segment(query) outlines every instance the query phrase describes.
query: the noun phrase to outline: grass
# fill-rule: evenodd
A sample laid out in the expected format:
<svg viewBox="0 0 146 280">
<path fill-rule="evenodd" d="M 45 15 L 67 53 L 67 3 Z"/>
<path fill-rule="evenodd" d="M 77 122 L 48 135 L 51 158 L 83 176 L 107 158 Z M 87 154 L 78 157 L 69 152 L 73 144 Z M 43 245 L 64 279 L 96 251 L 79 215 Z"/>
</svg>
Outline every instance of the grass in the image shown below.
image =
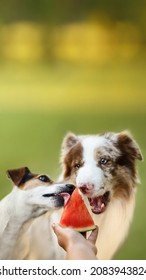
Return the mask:
<svg viewBox="0 0 146 280">
<path fill-rule="evenodd" d="M 130 130 L 139 144 L 145 159 L 146 153 L 146 112 L 145 108 L 146 102 L 145 92 L 146 88 L 145 81 L 145 75 L 146 69 L 143 64 L 138 62 L 133 64 L 122 65 L 103 66 L 97 69 L 72 66 L 50 66 L 42 65 L 40 66 L 22 67 L 15 65 L 1 66 L 0 71 L 0 127 L 1 131 L 0 146 L 0 183 L 1 189 L 0 196 L 1 198 L 9 192 L 11 188 L 11 184 L 8 180 L 5 173 L 7 169 L 24 166 L 28 166 L 32 171 L 46 173 L 55 178 L 59 175 L 60 171 L 59 159 L 60 155 L 60 149 L 63 137 L 68 131 L 72 131 L 78 134 L 88 133 L 96 133 L 104 131 L 120 131 L 126 129 Z M 138 188 L 137 200 L 134 218 L 128 238 L 116 256 L 117 259 L 146 259 L 146 245 L 145 241 L 146 231 L 146 222 L 145 218 L 146 206 L 145 200 L 146 194 L 145 182 L 146 180 L 146 166 L 145 161 L 138 163 L 139 171 L 142 183 Z"/>
</svg>

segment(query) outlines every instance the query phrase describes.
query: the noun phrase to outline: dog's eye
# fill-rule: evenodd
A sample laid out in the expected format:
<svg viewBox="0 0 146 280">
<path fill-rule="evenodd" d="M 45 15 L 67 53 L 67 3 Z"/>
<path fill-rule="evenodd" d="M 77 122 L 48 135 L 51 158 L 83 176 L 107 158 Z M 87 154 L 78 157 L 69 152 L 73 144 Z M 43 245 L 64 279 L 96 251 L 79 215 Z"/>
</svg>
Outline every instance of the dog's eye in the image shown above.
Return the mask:
<svg viewBox="0 0 146 280">
<path fill-rule="evenodd" d="M 79 164 L 75 164 L 74 166 L 77 171 L 79 169 L 81 165 Z"/>
<path fill-rule="evenodd" d="M 100 164 L 102 165 L 106 165 L 108 161 L 107 159 L 103 158 L 100 159 Z"/>
<path fill-rule="evenodd" d="M 43 182 L 51 182 L 50 178 L 49 177 L 45 175 L 42 175 L 38 177 L 39 180 Z"/>
</svg>

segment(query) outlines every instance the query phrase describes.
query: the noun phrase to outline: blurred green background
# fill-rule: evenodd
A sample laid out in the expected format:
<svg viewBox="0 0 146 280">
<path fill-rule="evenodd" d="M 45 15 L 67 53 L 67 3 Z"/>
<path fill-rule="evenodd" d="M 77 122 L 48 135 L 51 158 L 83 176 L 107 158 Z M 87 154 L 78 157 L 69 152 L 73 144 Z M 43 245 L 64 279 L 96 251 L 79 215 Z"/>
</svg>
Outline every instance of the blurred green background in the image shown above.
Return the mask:
<svg viewBox="0 0 146 280">
<path fill-rule="evenodd" d="M 145 159 L 146 153 L 146 20 L 146 0 L 125 0 L 121 1 L 113 0 L 84 0 L 78 1 L 68 0 L 35 0 L 12 0 L 0 0 L 0 136 L 0 174 L 1 198 L 11 190 L 11 185 L 6 176 L 6 169 L 27 166 L 34 172 L 49 174 L 55 180 L 61 171 L 59 163 L 60 149 L 63 137 L 69 130 L 79 134 L 88 133 L 97 133 L 107 131 L 118 131 L 129 129 L 138 143 Z M 145 217 L 146 209 L 146 190 L 145 186 L 146 176 L 146 161 L 138 163 L 141 183 L 138 187 L 137 200 L 134 218 L 130 232 L 126 241 L 115 257 L 117 259 L 146 259 L 146 221 Z"/>
</svg>

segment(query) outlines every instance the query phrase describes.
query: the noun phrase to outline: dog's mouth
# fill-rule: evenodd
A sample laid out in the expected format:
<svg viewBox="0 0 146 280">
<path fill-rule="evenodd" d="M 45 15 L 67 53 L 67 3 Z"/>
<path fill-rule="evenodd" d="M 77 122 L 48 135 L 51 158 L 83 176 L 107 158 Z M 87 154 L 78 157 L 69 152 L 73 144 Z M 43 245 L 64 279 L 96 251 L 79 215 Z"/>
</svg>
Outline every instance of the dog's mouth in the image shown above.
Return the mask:
<svg viewBox="0 0 146 280">
<path fill-rule="evenodd" d="M 91 208 L 92 212 L 95 214 L 100 214 L 104 212 L 105 211 L 108 204 L 110 200 L 110 192 L 108 191 L 106 192 L 104 193 L 106 194 L 96 197 L 92 198 L 88 198 Z"/>
<path fill-rule="evenodd" d="M 58 202 L 59 202 L 61 206 L 65 206 L 69 200 L 75 188 L 75 186 L 70 184 L 68 184 L 64 189 L 59 191 L 60 192 L 55 193 L 47 194 L 42 195 L 45 197 L 50 197 L 56 200 L 58 200 Z"/>
<path fill-rule="evenodd" d="M 60 193 L 59 196 L 61 196 L 63 198 L 64 202 L 64 207 L 66 205 L 69 200 L 71 196 L 71 194 L 67 193 L 63 192 L 65 193 Z"/>
<path fill-rule="evenodd" d="M 55 204 L 56 209 L 57 208 L 64 207 L 66 205 L 70 198 L 71 194 L 66 192 L 61 192 L 63 193 L 51 194 L 44 194 L 43 196 L 48 198 L 48 197 L 53 199 Z"/>
<path fill-rule="evenodd" d="M 71 184 L 67 184 L 65 190 L 59 193 L 59 195 L 62 199 L 63 197 L 64 203 L 64 207 L 66 205 L 70 198 L 72 194 L 75 189 L 75 186 Z"/>
</svg>

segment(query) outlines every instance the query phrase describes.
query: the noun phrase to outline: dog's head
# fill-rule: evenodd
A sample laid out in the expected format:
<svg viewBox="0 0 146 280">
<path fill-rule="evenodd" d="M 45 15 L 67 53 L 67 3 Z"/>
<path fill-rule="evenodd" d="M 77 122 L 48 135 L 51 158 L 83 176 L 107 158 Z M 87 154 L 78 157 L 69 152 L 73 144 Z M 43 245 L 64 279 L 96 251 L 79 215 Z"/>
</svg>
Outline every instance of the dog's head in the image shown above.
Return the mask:
<svg viewBox="0 0 146 280">
<path fill-rule="evenodd" d="M 20 205 L 21 210 L 25 203 L 24 212 L 28 205 L 31 211 L 33 212 L 33 216 L 37 216 L 47 211 L 62 207 L 63 207 L 66 202 L 69 198 L 75 188 L 73 185 L 69 184 L 56 184 L 46 175 L 40 174 L 34 174 L 27 168 L 29 167 L 23 167 L 21 168 L 9 170 L 7 172 L 8 176 L 12 181 L 15 186 L 14 190 L 18 197 L 16 204 Z M 22 203 L 22 208 L 20 204 L 20 203 Z"/>
<path fill-rule="evenodd" d="M 89 135 L 77 136 L 71 133 L 66 136 L 63 142 L 61 161 L 63 165 L 64 173 L 64 178 L 71 178 L 73 182 L 77 185 L 82 193 L 86 195 L 89 199 L 92 210 L 95 214 L 100 214 L 105 210 L 112 197 L 121 197 L 128 199 L 137 182 L 137 174 L 135 164 L 135 160 L 142 160 L 142 156 L 139 148 L 128 131 L 124 131 L 120 133 L 107 133 L 96 135 Z"/>
</svg>

